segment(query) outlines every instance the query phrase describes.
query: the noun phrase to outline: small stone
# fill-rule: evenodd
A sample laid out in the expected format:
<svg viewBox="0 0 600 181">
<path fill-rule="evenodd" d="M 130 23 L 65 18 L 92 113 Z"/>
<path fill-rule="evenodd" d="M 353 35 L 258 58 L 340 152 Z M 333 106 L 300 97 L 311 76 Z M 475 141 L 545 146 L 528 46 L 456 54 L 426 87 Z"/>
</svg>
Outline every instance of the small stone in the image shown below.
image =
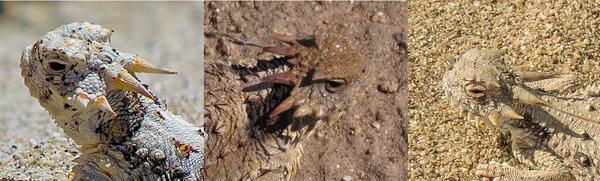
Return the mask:
<svg viewBox="0 0 600 181">
<path fill-rule="evenodd" d="M 318 138 L 323 138 L 325 134 L 323 131 L 318 131 L 316 135 Z"/>
<path fill-rule="evenodd" d="M 382 23 L 386 23 L 388 20 L 387 16 L 385 16 L 385 14 L 383 12 L 379 11 L 378 12 L 374 14 L 371 18 L 371 19 L 373 22 Z"/>
<path fill-rule="evenodd" d="M 386 93 L 394 93 L 398 91 L 399 85 L 397 82 L 398 81 L 389 80 L 384 82 L 378 86 L 378 90 L 381 92 Z"/>
<path fill-rule="evenodd" d="M 353 178 L 350 176 L 345 176 L 341 179 L 344 181 L 352 181 Z"/>
<path fill-rule="evenodd" d="M 374 122 L 370 124 L 372 125 L 371 126 L 375 128 L 375 129 L 379 129 L 380 127 L 380 123 L 378 122 Z"/>
<path fill-rule="evenodd" d="M 380 110 L 378 110 L 375 116 L 375 119 L 378 121 L 387 121 L 388 119 L 387 115 L 382 111 Z"/>
</svg>

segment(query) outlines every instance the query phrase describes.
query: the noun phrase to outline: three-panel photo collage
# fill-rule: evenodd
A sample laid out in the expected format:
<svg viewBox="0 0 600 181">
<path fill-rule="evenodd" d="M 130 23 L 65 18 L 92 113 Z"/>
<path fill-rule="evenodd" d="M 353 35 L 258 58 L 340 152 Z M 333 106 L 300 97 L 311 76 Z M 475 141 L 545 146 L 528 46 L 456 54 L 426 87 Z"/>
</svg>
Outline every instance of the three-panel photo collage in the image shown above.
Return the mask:
<svg viewBox="0 0 600 181">
<path fill-rule="evenodd" d="M 0 2 L 0 180 L 54 180 L 127 181 L 132 180 L 231 181 L 379 181 L 428 180 L 585 181 L 600 180 L 600 1 L 493 1 L 489 0 L 449 1 L 399 1 L 302 1 L 88 2 Z"/>
</svg>

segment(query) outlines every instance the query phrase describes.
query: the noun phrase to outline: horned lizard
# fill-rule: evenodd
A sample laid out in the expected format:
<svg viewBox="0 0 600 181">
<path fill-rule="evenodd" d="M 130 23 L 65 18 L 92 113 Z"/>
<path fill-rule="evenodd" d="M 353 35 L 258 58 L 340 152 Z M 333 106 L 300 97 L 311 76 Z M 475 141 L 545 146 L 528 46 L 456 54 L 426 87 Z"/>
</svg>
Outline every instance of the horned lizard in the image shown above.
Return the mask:
<svg viewBox="0 0 600 181">
<path fill-rule="evenodd" d="M 62 26 L 46 34 L 32 46 L 26 48 L 22 54 L 21 63 L 22 75 L 31 95 L 45 108 L 68 137 L 72 138 L 81 148 L 82 155 L 74 160 L 77 164 L 73 170 L 75 180 L 202 180 L 201 171 L 204 164 L 204 133 L 202 128 L 194 126 L 168 111 L 165 103 L 160 101 L 149 89 L 136 78 L 135 73 L 175 74 L 175 72 L 152 65 L 139 56 L 119 51 L 111 47 L 110 40 L 113 31 L 88 22 L 77 22 Z"/>
<path fill-rule="evenodd" d="M 480 120 L 490 127 L 497 129 L 510 136 L 510 150 L 517 161 L 528 168 L 520 169 L 515 166 L 493 162 L 477 166 L 476 174 L 481 176 L 494 178 L 500 180 L 600 180 L 600 110 L 600 85 L 583 86 L 580 82 L 575 73 L 561 71 L 549 73 L 525 71 L 507 67 L 503 61 L 504 52 L 493 50 L 479 50 L 475 49 L 465 53 L 452 69 L 445 74 L 443 80 L 443 86 L 451 102 L 452 107 L 458 106 L 461 110 L 461 114 L 466 109 L 472 119 Z"/>
<path fill-rule="evenodd" d="M 273 46 L 264 46 L 219 33 L 207 33 L 208 36 L 218 38 L 222 44 L 233 42 L 260 47 L 262 51 L 282 55 L 283 57 L 258 62 L 256 66 L 246 67 L 230 63 L 226 60 L 207 60 L 206 78 L 207 82 L 206 105 L 207 130 L 210 136 L 207 137 L 207 155 L 205 171 L 207 178 L 221 178 L 225 180 L 289 180 L 298 168 L 303 151 L 301 143 L 318 128 L 336 123 L 348 108 L 356 104 L 362 97 L 358 92 L 364 84 L 361 78 L 366 61 L 356 49 L 357 42 L 337 29 L 333 28 L 326 30 L 318 30 L 312 37 L 304 38 L 274 33 L 273 37 L 285 45 Z"/>
</svg>

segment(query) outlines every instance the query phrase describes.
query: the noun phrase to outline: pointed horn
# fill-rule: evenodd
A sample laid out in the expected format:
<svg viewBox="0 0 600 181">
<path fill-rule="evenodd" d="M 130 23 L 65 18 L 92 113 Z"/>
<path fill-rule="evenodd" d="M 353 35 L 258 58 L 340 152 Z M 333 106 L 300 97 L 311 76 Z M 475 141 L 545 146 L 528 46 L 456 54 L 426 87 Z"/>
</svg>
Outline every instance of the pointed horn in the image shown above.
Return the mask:
<svg viewBox="0 0 600 181">
<path fill-rule="evenodd" d="M 560 77 L 561 73 L 550 73 L 542 72 L 524 71 L 517 71 L 517 73 L 524 82 L 530 82 L 542 80 L 547 79 Z"/>
<path fill-rule="evenodd" d="M 95 98 L 93 104 L 99 108 L 101 110 L 108 113 L 113 114 L 111 115 L 116 116 L 116 114 L 112 109 L 105 96 L 99 96 Z"/>
<path fill-rule="evenodd" d="M 263 48 L 263 51 L 277 54 L 287 56 L 293 55 L 297 53 L 291 46 L 275 46 L 273 47 L 267 47 Z"/>
<path fill-rule="evenodd" d="M 141 94 L 144 96 L 153 100 L 155 100 L 155 97 L 138 81 L 131 75 L 125 72 L 121 72 L 117 74 L 117 75 L 112 81 L 112 86 L 117 89 L 120 89 L 129 91 Z"/>
<path fill-rule="evenodd" d="M 271 112 L 270 117 L 271 118 L 275 117 L 283 112 L 287 111 L 288 110 L 292 107 L 296 99 L 294 97 L 290 96 L 282 102 Z"/>
<path fill-rule="evenodd" d="M 314 113 L 312 107 L 311 107 L 307 105 L 303 105 L 296 109 L 293 115 L 294 118 L 299 118 L 304 117 L 310 115 Z"/>
<path fill-rule="evenodd" d="M 549 103 L 548 102 L 541 99 L 521 86 L 515 86 L 513 89 L 513 94 L 514 98 L 520 102 L 527 104 L 534 105 L 539 105 L 551 108 L 566 114 L 568 114 L 578 118 L 584 120 L 597 123 L 600 123 L 600 120 L 572 112 L 571 111 Z"/>
<path fill-rule="evenodd" d="M 294 86 L 296 85 L 295 77 L 293 72 L 289 71 L 281 73 L 279 73 L 267 76 L 267 77 L 262 78 L 262 81 L 267 83 L 280 84 L 284 84 Z"/>
<path fill-rule="evenodd" d="M 502 106 L 500 114 L 504 117 L 510 118 L 513 119 L 523 120 L 524 118 L 524 117 L 518 114 L 514 109 L 507 105 L 503 105 L 505 106 Z"/>
<path fill-rule="evenodd" d="M 278 33 L 274 33 L 270 36 L 273 38 L 279 41 L 286 43 L 291 44 L 295 41 L 296 41 L 297 37 L 289 35 L 282 34 Z"/>
<path fill-rule="evenodd" d="M 548 103 L 537 96 L 526 89 L 520 86 L 517 86 L 513 87 L 513 95 L 515 99 L 522 103 L 532 105 L 537 105 L 548 106 Z"/>
<path fill-rule="evenodd" d="M 90 100 L 89 96 L 85 93 L 79 93 L 79 94 L 75 96 L 75 100 L 83 107 L 87 107 L 90 101 Z"/>
<path fill-rule="evenodd" d="M 123 67 L 126 69 L 130 72 L 134 73 L 137 72 L 147 73 L 164 74 L 177 74 L 177 72 L 173 71 L 163 68 L 161 68 L 155 65 L 151 64 L 146 60 L 142 58 L 138 57 L 134 57 L 132 63 L 131 63 Z"/>
<path fill-rule="evenodd" d="M 493 110 L 488 114 L 488 118 L 490 121 L 494 126 L 498 126 L 499 118 L 500 120 L 500 115 L 497 111 Z"/>
</svg>

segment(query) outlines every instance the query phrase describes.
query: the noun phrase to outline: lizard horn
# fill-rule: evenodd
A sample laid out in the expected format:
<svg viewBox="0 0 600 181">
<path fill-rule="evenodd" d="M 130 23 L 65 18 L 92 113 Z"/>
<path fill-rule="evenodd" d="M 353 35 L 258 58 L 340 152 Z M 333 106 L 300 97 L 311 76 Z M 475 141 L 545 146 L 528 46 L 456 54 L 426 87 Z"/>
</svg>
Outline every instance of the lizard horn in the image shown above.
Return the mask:
<svg viewBox="0 0 600 181">
<path fill-rule="evenodd" d="M 554 109 L 561 112 L 578 118 L 584 120 L 597 123 L 600 123 L 600 120 L 572 112 L 570 110 L 561 108 L 560 106 L 553 105 L 548 102 L 541 99 L 539 97 L 520 86 L 515 86 L 513 89 L 514 94 L 513 95 L 515 99 L 522 103 L 528 104 L 531 105 L 538 105 L 543 106 Z"/>
<path fill-rule="evenodd" d="M 116 114 L 112 109 L 105 96 L 99 96 L 94 99 L 93 104 L 99 108 L 101 110 L 108 113 L 113 114 L 111 115 L 116 116 Z"/>
<path fill-rule="evenodd" d="M 488 118 L 491 123 L 495 126 L 498 126 L 499 118 L 500 120 L 500 115 L 497 111 L 493 110 L 488 114 Z"/>
<path fill-rule="evenodd" d="M 90 101 L 90 99 L 87 93 L 82 92 L 75 95 L 74 99 L 83 107 L 87 107 Z"/>
<path fill-rule="evenodd" d="M 124 68 L 133 73 L 136 72 L 148 73 L 163 74 L 177 74 L 177 72 L 173 71 L 163 68 L 161 68 L 148 62 L 148 61 L 144 59 L 139 57 L 135 57 L 131 62 L 125 65 L 124 64 Z"/>
<path fill-rule="evenodd" d="M 155 100 L 155 97 L 134 77 L 122 68 L 118 66 L 113 67 L 117 70 L 112 71 L 106 70 L 106 74 L 104 74 L 104 79 L 107 80 L 108 78 L 107 84 L 109 84 L 113 87 L 117 89 L 125 90 L 141 94 L 146 97 Z"/>
<path fill-rule="evenodd" d="M 262 82 L 277 84 L 283 84 L 293 86 L 297 85 L 296 84 L 296 82 L 294 74 L 292 71 L 286 71 L 288 72 L 279 73 L 267 76 L 267 77 L 262 78 Z"/>
<path fill-rule="evenodd" d="M 295 104 L 293 103 L 297 100 L 292 96 L 289 97 L 283 101 L 274 109 L 273 110 L 270 115 L 270 118 L 272 118 L 290 109 Z"/>
<path fill-rule="evenodd" d="M 311 106 L 307 105 L 303 105 L 296 109 L 293 115 L 294 118 L 298 118 L 302 117 L 307 116 L 314 113 L 314 112 Z"/>
<path fill-rule="evenodd" d="M 548 103 L 537 96 L 523 87 L 521 86 L 517 86 L 513 87 L 513 98 L 514 98 L 520 102 L 525 104 L 534 105 L 539 105 L 546 106 L 549 104 Z"/>
<path fill-rule="evenodd" d="M 524 82 L 532 82 L 547 79 L 560 77 L 560 76 L 564 74 L 560 73 L 550 73 L 542 72 L 524 71 L 517 71 L 517 73 L 521 78 Z"/>
<path fill-rule="evenodd" d="M 501 109 L 500 113 L 503 117 L 507 117 L 508 118 L 521 120 L 525 118 L 524 117 L 518 114 L 514 109 L 507 105 L 505 105 L 501 107 Z"/>
</svg>

